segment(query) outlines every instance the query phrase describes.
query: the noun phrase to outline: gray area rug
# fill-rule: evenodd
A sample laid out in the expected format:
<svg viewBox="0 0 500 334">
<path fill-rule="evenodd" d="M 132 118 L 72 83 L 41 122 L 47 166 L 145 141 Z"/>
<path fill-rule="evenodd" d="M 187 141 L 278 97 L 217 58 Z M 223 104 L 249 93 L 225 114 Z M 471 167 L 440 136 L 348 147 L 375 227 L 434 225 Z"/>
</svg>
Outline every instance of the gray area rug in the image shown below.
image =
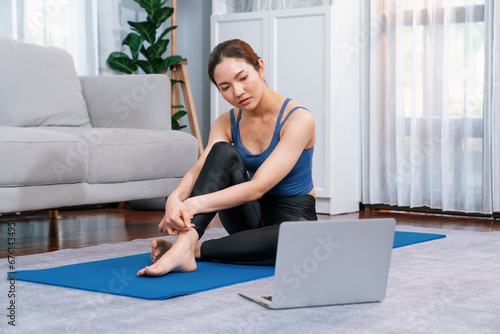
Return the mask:
<svg viewBox="0 0 500 334">
<path fill-rule="evenodd" d="M 397 230 L 402 231 L 446 234 L 447 238 L 404 247 L 393 250 L 386 298 L 380 303 L 360 304 L 285 310 L 268 310 L 239 296 L 239 290 L 272 289 L 272 277 L 195 294 L 158 301 L 151 301 L 17 281 L 15 285 L 16 327 L 8 326 L 9 284 L 5 279 L 0 280 L 1 307 L 0 318 L 0 333 L 133 333 L 137 332 L 170 333 L 349 333 L 500 333 L 500 232 L 474 232 L 397 226 Z M 71 249 L 36 255 L 18 257 L 15 264 L 18 270 L 39 269 L 149 252 L 150 238 L 115 244 L 107 244 L 79 249 Z M 203 239 L 217 238 L 226 234 L 223 229 L 216 228 L 207 231 Z M 7 259 L 2 259 L 0 276 L 6 277 L 8 269 Z"/>
</svg>

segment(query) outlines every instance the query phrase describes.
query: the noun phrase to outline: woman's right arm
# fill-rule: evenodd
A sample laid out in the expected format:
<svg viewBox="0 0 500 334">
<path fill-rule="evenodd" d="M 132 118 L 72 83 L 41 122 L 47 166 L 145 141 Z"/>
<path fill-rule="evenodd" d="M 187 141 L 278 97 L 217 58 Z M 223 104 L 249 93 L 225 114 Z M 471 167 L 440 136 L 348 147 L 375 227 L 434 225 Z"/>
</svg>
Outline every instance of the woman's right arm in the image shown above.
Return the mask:
<svg viewBox="0 0 500 334">
<path fill-rule="evenodd" d="M 195 164 L 184 176 L 177 187 L 168 197 L 166 202 L 165 215 L 159 225 L 159 232 L 171 235 L 176 235 L 181 230 L 186 227 L 192 227 L 191 221 L 192 217 L 188 213 L 188 211 L 183 203 L 190 195 L 201 170 L 212 147 L 215 143 L 221 141 L 228 142 L 232 142 L 231 131 L 230 112 L 226 112 L 217 118 L 211 128 L 207 146 L 198 160 Z"/>
</svg>

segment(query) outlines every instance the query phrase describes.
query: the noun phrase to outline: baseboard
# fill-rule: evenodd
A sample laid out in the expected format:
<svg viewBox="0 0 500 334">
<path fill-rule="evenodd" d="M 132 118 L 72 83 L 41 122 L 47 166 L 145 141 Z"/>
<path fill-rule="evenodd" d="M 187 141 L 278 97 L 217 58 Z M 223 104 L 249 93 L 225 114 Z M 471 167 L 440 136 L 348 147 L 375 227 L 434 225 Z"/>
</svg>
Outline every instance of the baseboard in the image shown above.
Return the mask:
<svg viewBox="0 0 500 334">
<path fill-rule="evenodd" d="M 439 209 L 435 209 L 427 207 L 408 207 L 394 206 L 382 204 L 360 204 L 360 211 L 377 211 L 381 212 L 385 211 L 389 211 L 405 213 L 415 213 L 437 215 L 452 216 L 469 217 L 489 219 L 497 220 L 500 219 L 500 213 L 496 212 L 490 214 L 472 213 L 468 213 L 452 211 L 444 211 Z"/>
<path fill-rule="evenodd" d="M 316 197 L 316 212 L 319 214 L 323 214 L 334 215 L 352 213 L 359 211 L 359 203 L 357 202 L 350 203 L 346 203 L 342 205 L 333 205 L 337 203 L 332 203 L 332 198 L 326 198 Z"/>
</svg>

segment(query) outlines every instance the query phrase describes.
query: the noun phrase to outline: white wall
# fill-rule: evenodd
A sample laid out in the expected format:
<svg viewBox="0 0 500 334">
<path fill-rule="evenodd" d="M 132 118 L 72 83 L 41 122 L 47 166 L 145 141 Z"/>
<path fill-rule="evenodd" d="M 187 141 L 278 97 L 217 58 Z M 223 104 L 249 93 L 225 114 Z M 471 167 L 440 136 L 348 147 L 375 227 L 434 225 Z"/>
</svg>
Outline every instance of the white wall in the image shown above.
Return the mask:
<svg viewBox="0 0 500 334">
<path fill-rule="evenodd" d="M 177 53 L 188 60 L 187 69 L 192 91 L 195 106 L 203 142 L 206 145 L 210 129 L 210 82 L 207 72 L 207 62 L 210 51 L 210 18 L 212 7 L 212 1 L 202 0 L 178 0 L 177 3 Z M 187 119 L 184 123 L 189 126 Z"/>
</svg>

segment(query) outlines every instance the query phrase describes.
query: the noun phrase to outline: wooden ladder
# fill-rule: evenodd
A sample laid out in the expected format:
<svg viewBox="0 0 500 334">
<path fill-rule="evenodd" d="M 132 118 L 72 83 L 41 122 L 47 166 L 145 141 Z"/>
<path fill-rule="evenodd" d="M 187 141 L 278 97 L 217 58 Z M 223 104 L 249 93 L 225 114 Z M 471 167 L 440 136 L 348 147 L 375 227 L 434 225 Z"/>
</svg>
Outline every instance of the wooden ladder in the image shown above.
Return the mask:
<svg viewBox="0 0 500 334">
<path fill-rule="evenodd" d="M 191 132 L 198 142 L 198 157 L 203 153 L 203 146 L 196 112 L 190 84 L 186 67 L 187 61 L 171 66 L 171 79 L 180 81 L 172 85 L 172 106 L 178 106 L 180 103 L 179 84 L 181 88 L 184 101 L 185 107 L 189 121 Z M 177 108 L 172 108 L 171 113 L 174 114 L 179 111 Z"/>
</svg>

